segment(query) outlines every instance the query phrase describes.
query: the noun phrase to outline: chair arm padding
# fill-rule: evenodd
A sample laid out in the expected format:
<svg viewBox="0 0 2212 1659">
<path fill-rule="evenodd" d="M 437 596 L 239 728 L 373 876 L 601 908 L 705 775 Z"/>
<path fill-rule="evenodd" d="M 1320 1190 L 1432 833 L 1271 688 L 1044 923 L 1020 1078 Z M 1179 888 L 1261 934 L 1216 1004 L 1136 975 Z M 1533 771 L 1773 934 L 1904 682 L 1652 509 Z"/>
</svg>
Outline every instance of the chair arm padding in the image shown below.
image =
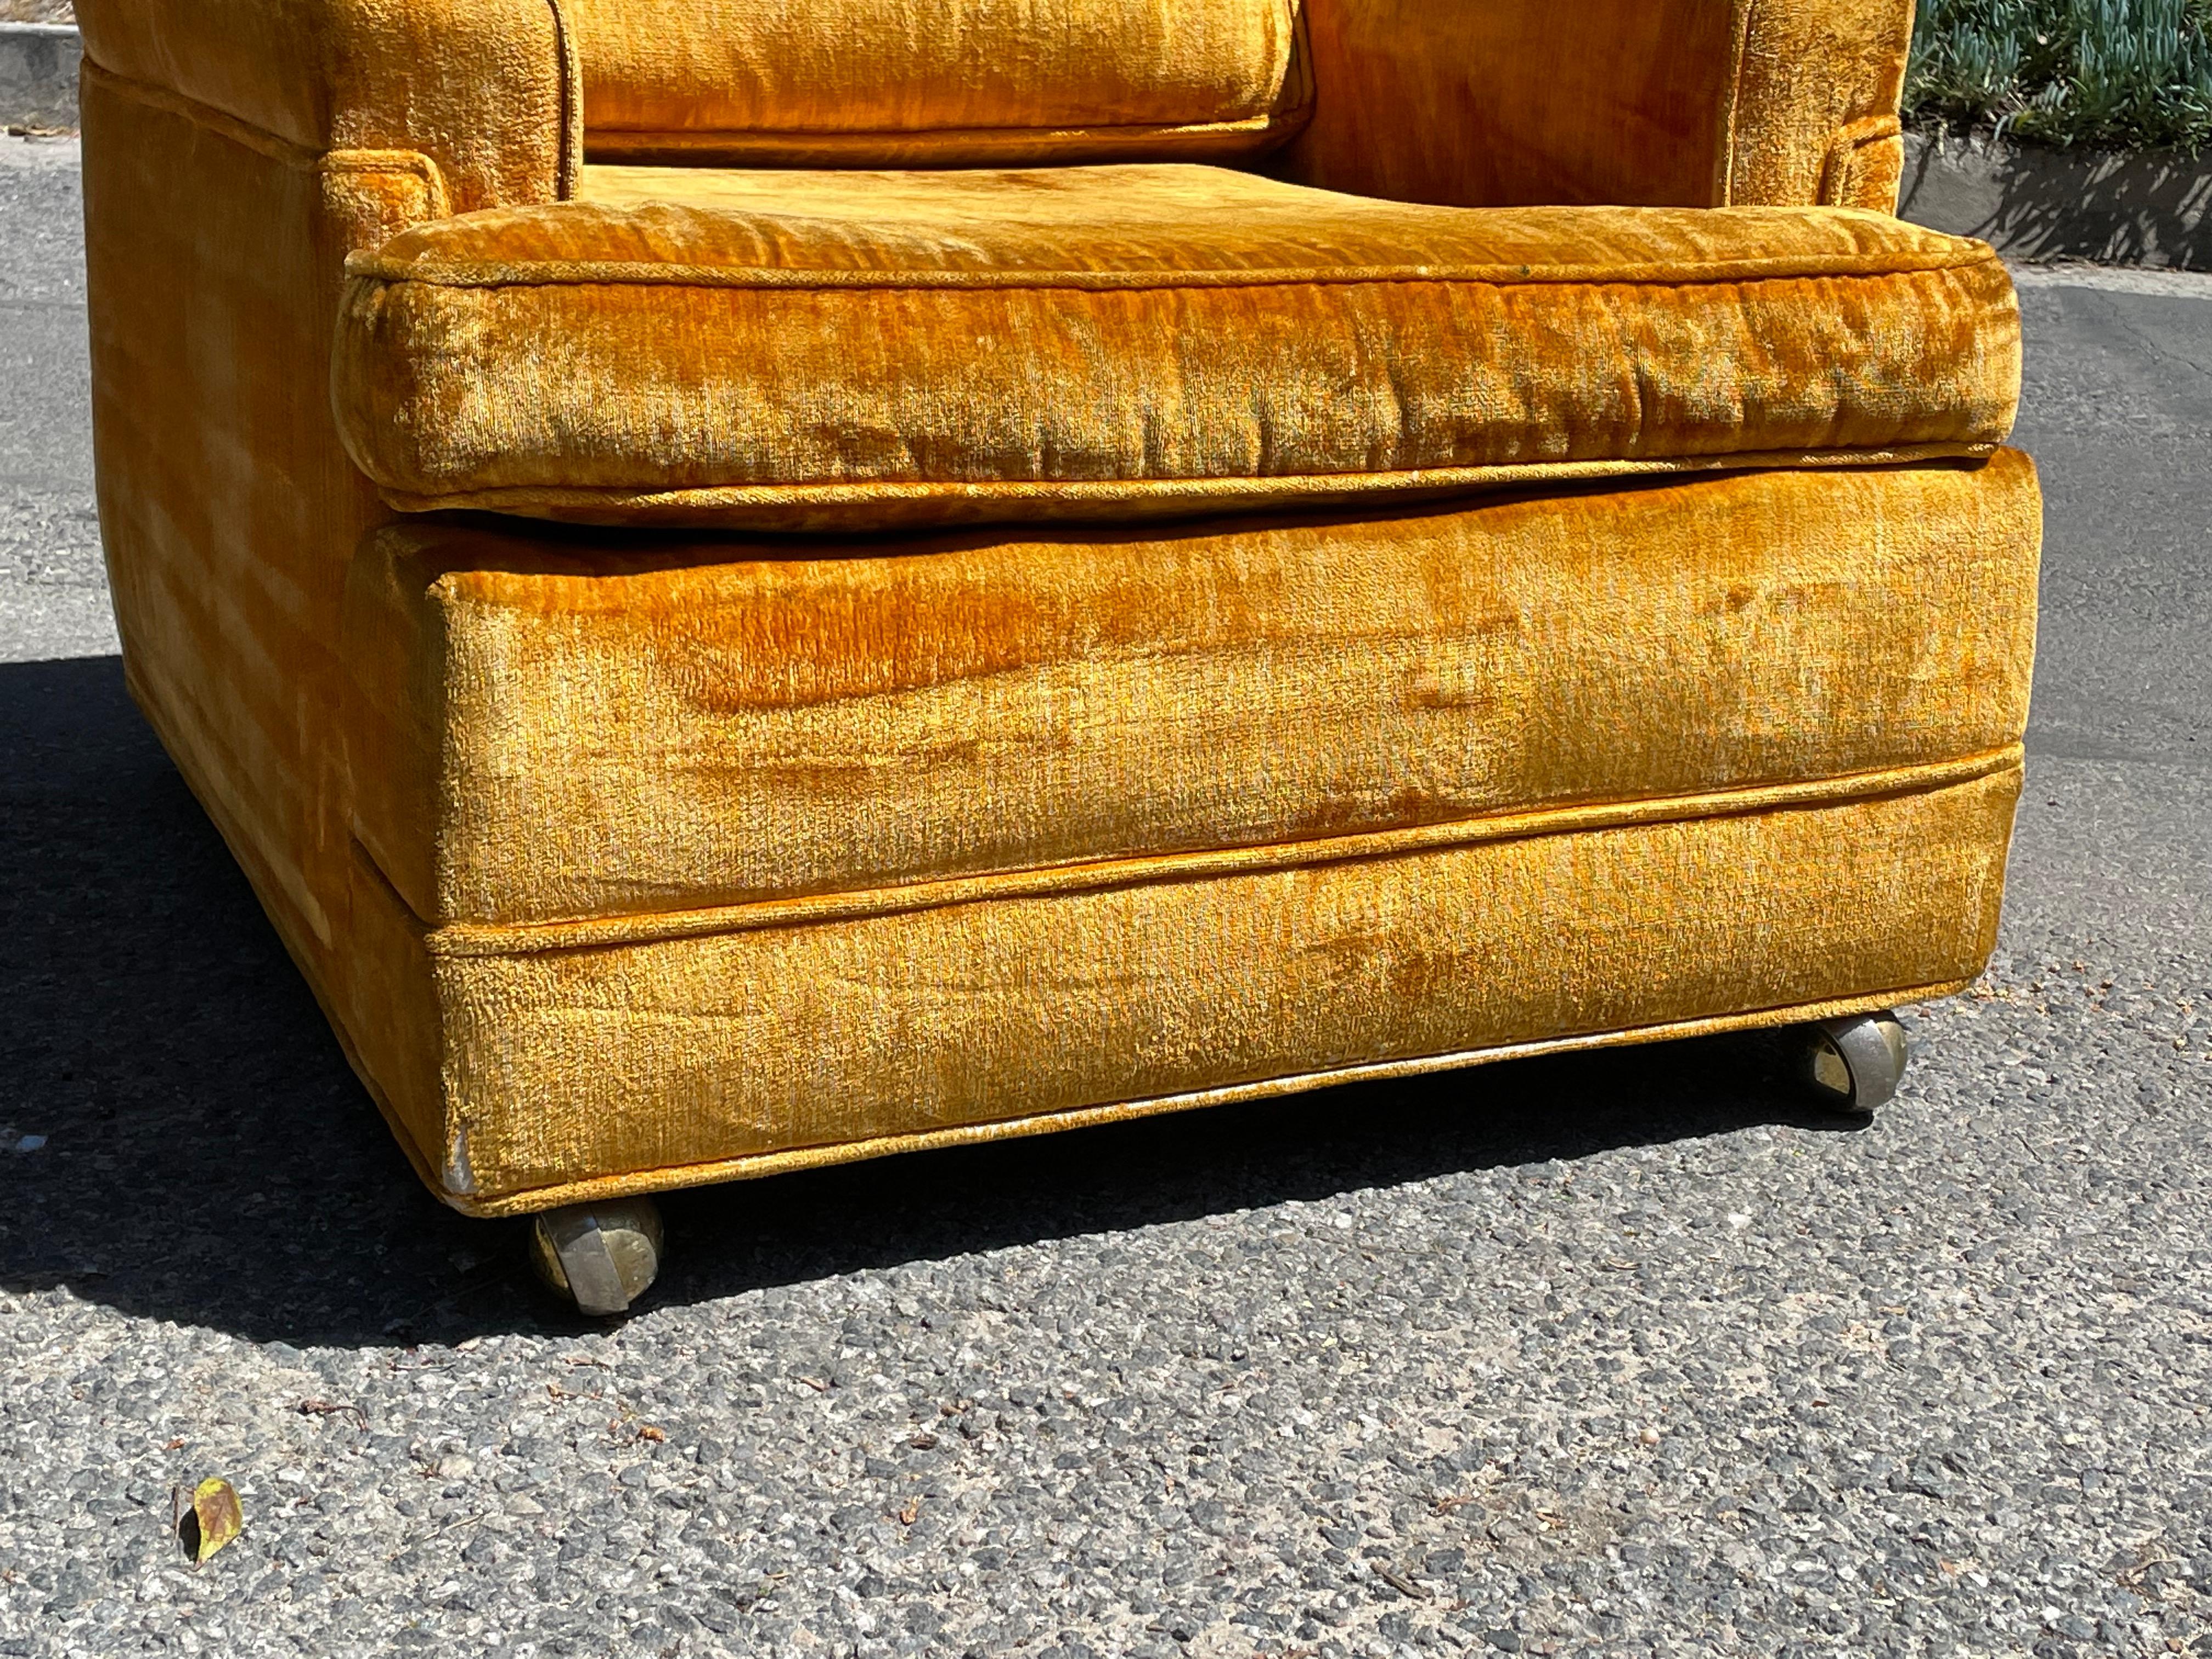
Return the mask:
<svg viewBox="0 0 2212 1659">
<path fill-rule="evenodd" d="M 574 68 L 555 0 L 79 0 L 76 9 L 89 60 L 109 74 L 166 92 L 317 156 L 337 151 L 416 151 L 435 162 L 453 210 L 553 201 L 568 193 L 581 142 Z"/>
<path fill-rule="evenodd" d="M 1362 194 L 1466 205 L 1595 203 L 1642 205 L 1832 204 L 1892 210 L 1902 155 L 1896 119 L 1911 23 L 1911 0 L 1496 0 L 1440 5 L 1436 0 L 1306 0 L 1317 100 L 1312 123 L 1285 155 L 1285 170 L 1299 181 Z"/>
</svg>

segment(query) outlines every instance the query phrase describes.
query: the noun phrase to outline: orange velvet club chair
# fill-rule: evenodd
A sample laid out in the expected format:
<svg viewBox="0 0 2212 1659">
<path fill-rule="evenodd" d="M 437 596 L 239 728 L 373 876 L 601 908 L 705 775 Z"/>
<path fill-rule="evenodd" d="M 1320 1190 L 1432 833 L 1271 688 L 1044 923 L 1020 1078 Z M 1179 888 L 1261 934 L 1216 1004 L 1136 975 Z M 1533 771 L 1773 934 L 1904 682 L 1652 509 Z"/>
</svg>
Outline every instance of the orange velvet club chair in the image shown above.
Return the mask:
<svg viewBox="0 0 2212 1659">
<path fill-rule="evenodd" d="M 2021 762 L 2040 514 L 2033 467 L 2009 449 L 2020 342 L 2013 288 L 1992 251 L 1894 218 L 1908 0 L 80 0 L 100 510 L 134 694 L 244 866 L 399 1141 L 436 1195 L 472 1215 L 531 1215 L 541 1266 L 586 1311 L 619 1312 L 658 1267 L 654 1191 L 1577 1046 L 1796 1024 L 1814 1080 L 1863 1109 L 1894 1087 L 1904 1050 L 1891 1007 L 1971 982 L 1991 950 Z"/>
</svg>

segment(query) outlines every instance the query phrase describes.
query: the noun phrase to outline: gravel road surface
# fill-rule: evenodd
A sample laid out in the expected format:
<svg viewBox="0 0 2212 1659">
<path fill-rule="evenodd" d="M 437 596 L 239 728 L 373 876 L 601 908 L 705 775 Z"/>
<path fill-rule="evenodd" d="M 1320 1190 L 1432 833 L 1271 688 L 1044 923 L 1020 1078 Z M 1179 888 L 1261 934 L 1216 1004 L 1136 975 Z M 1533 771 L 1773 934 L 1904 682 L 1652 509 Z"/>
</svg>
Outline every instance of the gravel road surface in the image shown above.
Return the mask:
<svg viewBox="0 0 2212 1659">
<path fill-rule="evenodd" d="M 2051 532 L 2037 717 L 2002 952 L 1974 995 L 1909 1015 L 1918 1056 L 1903 1097 L 1863 1131 L 1801 1112 L 1765 1038 L 1547 1060 L 679 1196 L 667 1205 L 674 1260 L 647 1312 L 612 1331 L 562 1318 L 521 1275 L 514 1230 L 454 1218 L 420 1193 L 217 841 L 124 696 L 93 523 L 74 148 L 58 143 L 0 152 L 0 1655 L 259 1654 L 1305 1656 L 1437 1654 L 2212 1656 L 2212 282 L 2046 272 L 2026 286 L 2032 385 L 2021 438 L 2045 466 Z M 173 1490 L 213 1474 L 236 1483 L 245 1535 L 195 1571 L 171 1534 Z"/>
</svg>

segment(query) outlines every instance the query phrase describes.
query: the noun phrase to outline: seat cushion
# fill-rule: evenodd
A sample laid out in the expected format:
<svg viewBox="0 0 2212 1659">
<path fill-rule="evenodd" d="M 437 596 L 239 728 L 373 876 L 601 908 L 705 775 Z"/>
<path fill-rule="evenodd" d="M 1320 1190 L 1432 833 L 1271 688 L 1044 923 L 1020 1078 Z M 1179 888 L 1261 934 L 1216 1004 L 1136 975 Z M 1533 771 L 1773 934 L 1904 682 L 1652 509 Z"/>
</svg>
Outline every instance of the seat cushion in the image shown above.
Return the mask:
<svg viewBox="0 0 2212 1659">
<path fill-rule="evenodd" d="M 736 165 L 915 166 L 1255 154 L 1294 131 L 1310 106 L 1291 0 L 561 0 L 581 67 L 586 143 L 593 156 L 711 161 Z"/>
<path fill-rule="evenodd" d="M 1103 860 L 1286 863 L 1585 823 L 1589 811 L 1662 819 L 1744 809 L 1743 791 L 1817 799 L 1905 786 L 1920 773 L 2002 762 L 2026 720 L 2040 514 L 2033 466 L 2009 450 L 1983 464 L 1749 473 L 1370 517 L 1214 521 L 1154 532 L 958 532 L 890 544 L 524 538 L 438 520 L 386 530 L 356 558 L 343 646 L 355 687 L 346 759 L 357 835 L 416 915 L 436 924 L 522 926 L 618 917 L 617 936 L 732 905 L 800 902 L 947 882 L 1033 881 Z"/>
<path fill-rule="evenodd" d="M 1812 209 L 1457 209 L 1348 198 L 1208 167 L 1152 166 L 931 173 L 594 169 L 579 201 L 465 216 L 416 228 L 353 261 L 335 352 L 336 406 L 350 453 L 400 507 L 469 507 L 587 521 L 809 529 L 1068 515 L 1114 517 L 1687 469 L 1862 463 L 1988 453 L 2009 430 L 2019 384 L 2017 309 L 2006 270 L 1989 248 L 1865 211 Z"/>
</svg>

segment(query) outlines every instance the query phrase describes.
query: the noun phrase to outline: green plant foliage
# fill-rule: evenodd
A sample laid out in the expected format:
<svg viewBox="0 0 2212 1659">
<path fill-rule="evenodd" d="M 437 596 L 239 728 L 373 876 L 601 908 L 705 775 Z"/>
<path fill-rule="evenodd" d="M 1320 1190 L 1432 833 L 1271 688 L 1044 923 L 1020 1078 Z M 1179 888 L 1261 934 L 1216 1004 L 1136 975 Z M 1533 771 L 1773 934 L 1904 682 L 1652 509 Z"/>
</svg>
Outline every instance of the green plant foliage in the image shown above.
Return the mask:
<svg viewBox="0 0 2212 1659">
<path fill-rule="evenodd" d="M 2212 0 L 1921 0 L 1905 103 L 1914 118 L 1964 127 L 1982 127 L 2058 145 L 2197 148 L 2212 140 Z"/>
</svg>

